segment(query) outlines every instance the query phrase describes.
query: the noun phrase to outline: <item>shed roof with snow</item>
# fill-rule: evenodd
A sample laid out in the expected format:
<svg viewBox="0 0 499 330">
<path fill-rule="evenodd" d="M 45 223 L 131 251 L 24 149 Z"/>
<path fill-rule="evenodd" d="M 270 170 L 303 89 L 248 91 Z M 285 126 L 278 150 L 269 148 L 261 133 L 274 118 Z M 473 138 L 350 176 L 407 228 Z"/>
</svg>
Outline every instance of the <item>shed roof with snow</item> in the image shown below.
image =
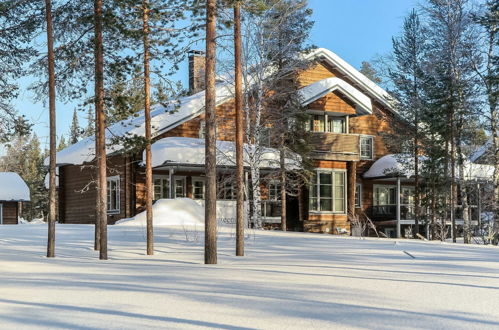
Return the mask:
<svg viewBox="0 0 499 330">
<path fill-rule="evenodd" d="M 373 179 L 391 177 L 403 177 L 410 178 L 414 176 L 414 159 L 412 156 L 405 154 L 390 154 L 382 157 L 374 162 L 367 172 L 364 173 L 364 178 Z M 466 161 L 464 164 L 464 180 L 482 180 L 487 181 L 492 180 L 494 172 L 494 167 L 490 165 L 477 164 L 472 162 Z M 426 158 L 422 156 L 419 158 L 421 164 L 424 164 Z M 456 169 L 457 176 L 459 176 L 457 171 Z"/>
<path fill-rule="evenodd" d="M 0 201 L 30 201 L 30 191 L 27 185 L 23 179 L 16 173 L 12 172 L 0 172 Z"/>
<path fill-rule="evenodd" d="M 151 148 L 152 154 L 152 167 L 166 166 L 171 164 L 194 165 L 205 165 L 205 143 L 204 139 L 181 137 L 168 137 L 160 140 L 152 144 Z M 236 165 L 236 160 L 235 143 L 228 141 L 216 141 L 217 165 L 230 167 Z M 267 147 L 263 148 L 259 147 L 262 149 L 259 153 L 259 158 L 258 163 L 261 168 L 279 168 L 280 164 L 280 157 L 279 150 Z M 291 169 L 300 167 L 300 159 L 299 155 L 288 153 L 286 160 L 286 166 Z M 252 145 L 244 144 L 244 162 L 247 167 L 250 163 L 250 157 L 251 149 L 256 147 Z M 144 153 L 143 159 L 146 158 Z"/>
</svg>

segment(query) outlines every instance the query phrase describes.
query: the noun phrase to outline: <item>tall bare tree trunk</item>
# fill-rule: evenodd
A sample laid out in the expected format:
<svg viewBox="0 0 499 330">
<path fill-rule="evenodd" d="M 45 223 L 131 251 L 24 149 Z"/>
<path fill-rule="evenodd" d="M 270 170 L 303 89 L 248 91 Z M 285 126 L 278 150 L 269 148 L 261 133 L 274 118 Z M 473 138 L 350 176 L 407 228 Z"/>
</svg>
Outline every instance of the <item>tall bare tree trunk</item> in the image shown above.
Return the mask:
<svg viewBox="0 0 499 330">
<path fill-rule="evenodd" d="M 418 129 L 419 121 L 419 117 L 416 113 L 415 126 L 414 152 L 414 158 L 415 166 L 414 170 L 415 174 L 415 193 L 414 200 L 415 208 L 414 212 L 415 226 L 414 238 L 417 238 L 417 236 L 420 232 L 419 224 L 420 216 L 420 189 L 419 166 L 419 127 Z"/>
<path fill-rule="evenodd" d="M 236 214 L 236 256 L 244 256 L 244 172 L 243 135 L 244 131 L 243 120 L 243 104 L 242 81 L 242 65 L 241 60 L 242 56 L 241 33 L 241 22 L 240 3 L 238 0 L 234 6 L 234 41 L 235 63 L 235 99 L 236 121 L 236 175 L 237 191 Z"/>
<path fill-rule="evenodd" d="M 281 184 L 280 188 L 281 202 L 281 228 L 283 232 L 287 231 L 287 225 L 286 202 L 286 177 L 285 158 L 284 141 L 281 141 L 280 156 L 280 168 Z"/>
<path fill-rule="evenodd" d="M 55 100 L 56 96 L 55 85 L 55 59 L 53 45 L 52 9 L 51 0 L 45 0 L 46 10 L 47 39 L 48 57 L 49 98 L 50 135 L 49 176 L 49 206 L 48 229 L 47 257 L 55 257 L 55 233 L 56 211 L 56 107 Z"/>
<path fill-rule="evenodd" d="M 98 190 L 99 202 L 99 210 L 98 214 L 100 225 L 100 253 L 99 258 L 106 261 L 108 257 L 107 244 L 107 166 L 105 138 L 105 123 L 104 100 L 104 65 L 103 46 L 102 23 L 103 19 L 102 12 L 102 0 L 94 0 L 95 48 L 95 110 L 97 114 L 97 120 L 98 130 L 96 155 L 99 174 L 98 178 L 99 182 Z"/>
<path fill-rule="evenodd" d="M 215 68 L 216 62 L 216 0 L 206 0 L 206 57 L 205 84 L 206 88 L 205 95 L 206 137 L 205 135 L 206 178 L 205 215 L 205 264 L 217 264 L 217 237 L 216 208 L 216 124 L 216 100 L 215 77 L 216 72 Z"/>
<path fill-rule="evenodd" d="M 455 167 L 456 163 L 455 158 L 455 118 L 454 109 L 452 109 L 451 117 L 450 122 L 450 156 L 451 176 L 450 191 L 450 213 L 451 223 L 452 239 L 455 244 L 457 239 L 456 236 L 457 234 L 455 217 L 456 199 L 456 180 Z"/>
<path fill-rule="evenodd" d="M 95 145 L 96 167 L 95 165 L 96 173 L 96 182 L 95 186 L 96 192 L 95 199 L 96 197 L 95 219 L 94 242 L 94 251 L 100 251 L 100 238 L 101 234 L 100 215 L 100 199 L 99 190 L 100 192 L 99 185 L 100 180 L 99 178 L 100 174 L 99 169 L 97 165 L 97 151 L 99 147 L 99 134 L 98 114 L 99 113 L 95 112 Z"/>
<path fill-rule="evenodd" d="M 146 212 L 147 234 L 147 255 L 154 255 L 153 221 L 152 205 L 153 195 L 152 161 L 151 148 L 151 126 L 150 103 L 150 67 L 149 60 L 150 62 L 149 39 L 149 0 L 143 0 L 143 36 L 144 58 L 144 88 L 145 96 L 144 105 L 145 127 L 146 149 L 146 157 L 145 161 L 146 165 Z"/>
</svg>

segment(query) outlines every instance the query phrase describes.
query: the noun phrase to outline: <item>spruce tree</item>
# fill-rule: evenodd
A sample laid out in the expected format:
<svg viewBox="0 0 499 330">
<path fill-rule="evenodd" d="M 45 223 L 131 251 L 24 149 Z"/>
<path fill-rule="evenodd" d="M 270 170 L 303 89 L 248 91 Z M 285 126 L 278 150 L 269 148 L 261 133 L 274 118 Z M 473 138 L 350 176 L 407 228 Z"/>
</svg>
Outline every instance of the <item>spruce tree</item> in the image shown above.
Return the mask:
<svg viewBox="0 0 499 330">
<path fill-rule="evenodd" d="M 69 144 L 72 145 L 76 143 L 80 140 L 81 136 L 81 131 L 82 131 L 79 125 L 77 113 L 77 112 L 76 108 L 73 113 L 72 124 L 71 122 L 70 131 L 70 137 Z"/>
<path fill-rule="evenodd" d="M 397 129 L 396 133 L 398 137 L 397 141 L 405 140 L 405 148 L 404 152 L 412 156 L 412 161 L 408 164 L 404 164 L 414 171 L 415 179 L 415 206 L 414 215 L 415 225 L 414 238 L 419 233 L 421 188 L 420 179 L 420 157 L 423 144 L 421 140 L 424 135 L 422 130 L 425 126 L 422 122 L 423 113 L 425 110 L 422 98 L 424 97 L 425 66 L 429 48 L 428 37 L 425 29 L 421 22 L 418 14 L 413 10 L 404 21 L 402 36 L 393 39 L 393 46 L 394 68 L 389 70 L 389 76 L 395 88 L 393 93 L 398 102 L 396 105 L 399 113 L 408 125 L 393 125 Z"/>
</svg>

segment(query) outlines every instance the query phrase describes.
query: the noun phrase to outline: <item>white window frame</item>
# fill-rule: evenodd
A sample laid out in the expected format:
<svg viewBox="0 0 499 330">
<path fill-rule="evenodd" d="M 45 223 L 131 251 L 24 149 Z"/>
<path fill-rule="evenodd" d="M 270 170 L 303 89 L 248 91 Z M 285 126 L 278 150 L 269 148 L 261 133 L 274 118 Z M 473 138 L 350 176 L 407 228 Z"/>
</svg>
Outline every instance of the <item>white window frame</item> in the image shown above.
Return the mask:
<svg viewBox="0 0 499 330">
<path fill-rule="evenodd" d="M 272 180 L 268 182 L 268 200 L 271 201 L 279 201 L 281 200 L 281 196 L 280 192 L 281 188 L 281 182 L 277 180 Z M 271 190 L 275 190 L 276 195 L 275 198 L 271 198 Z M 275 186 L 275 188 L 271 187 L 274 186 Z"/>
<path fill-rule="evenodd" d="M 119 214 L 121 211 L 121 192 L 120 181 L 120 177 L 118 174 L 117 176 L 113 176 L 107 177 L 107 188 L 108 192 L 107 199 L 107 214 Z M 112 209 L 110 209 L 112 195 L 111 188 L 111 182 L 113 182 L 116 184 L 117 190 L 116 188 L 117 193 L 116 195 L 117 199 L 115 200 L 116 208 Z"/>
<path fill-rule="evenodd" d="M 170 177 L 169 175 L 161 174 L 153 174 L 153 200 L 158 200 L 156 199 L 155 198 L 155 192 L 154 190 L 155 186 L 154 182 L 156 179 L 160 179 L 161 180 L 166 179 L 168 183 L 167 187 L 166 198 L 172 198 L 170 197 L 171 193 L 171 186 Z M 160 184 L 162 196 L 163 194 L 164 196 L 163 188 L 162 184 L 161 186 Z M 163 196 L 160 197 L 163 198 Z"/>
<path fill-rule="evenodd" d="M 204 200 L 205 198 L 206 185 L 206 181 L 204 178 L 198 177 L 192 177 L 192 199 L 199 200 Z M 202 198 L 196 198 L 195 193 L 195 183 L 197 182 L 201 182 L 203 183 L 202 192 Z"/>
<path fill-rule="evenodd" d="M 200 126 L 198 134 L 198 136 L 200 139 L 204 139 L 205 138 L 206 130 L 206 125 L 205 120 L 200 120 Z"/>
<path fill-rule="evenodd" d="M 225 181 L 220 183 L 224 185 L 221 188 L 223 193 L 220 199 L 218 200 L 235 200 L 237 199 L 237 195 L 236 186 L 235 182 L 229 181 Z M 231 185 L 231 198 L 226 198 L 227 196 L 226 185 L 229 184 Z"/>
<path fill-rule="evenodd" d="M 345 215 L 347 212 L 347 184 L 348 186 L 347 179 L 347 174 L 346 170 L 332 169 L 317 168 L 315 169 L 317 192 L 316 190 L 317 195 L 316 200 L 317 198 L 317 204 L 315 210 L 309 209 L 309 212 L 315 214 L 338 214 Z M 321 173 L 326 173 L 331 174 L 332 178 L 332 191 L 331 195 L 332 207 L 332 211 L 324 211 L 320 210 L 320 193 L 319 174 Z M 343 190 L 343 211 L 334 211 L 335 209 L 336 196 L 335 195 L 335 173 L 343 173 L 343 183 L 344 181 Z"/>
<path fill-rule="evenodd" d="M 354 204 L 355 202 L 355 208 L 361 208 L 362 206 L 362 184 L 360 183 L 356 183 L 355 195 L 355 199 Z M 357 201 L 357 193 L 359 198 L 358 199 L 358 204 Z"/>
<path fill-rule="evenodd" d="M 374 158 L 375 151 L 374 148 L 374 136 L 370 135 L 360 135 L 359 142 L 359 151 L 360 159 L 363 160 L 373 160 Z M 364 139 L 370 139 L 371 141 L 371 153 L 370 157 L 363 156 L 362 153 L 362 140 Z"/>
<path fill-rule="evenodd" d="M 182 187 L 184 194 L 183 198 L 187 196 L 186 183 L 186 177 L 184 176 L 173 176 L 173 188 L 174 198 L 177 198 L 177 192 L 176 190 L 177 186 L 176 181 L 178 180 L 182 180 Z M 171 186 L 171 183 L 170 184 Z"/>
</svg>

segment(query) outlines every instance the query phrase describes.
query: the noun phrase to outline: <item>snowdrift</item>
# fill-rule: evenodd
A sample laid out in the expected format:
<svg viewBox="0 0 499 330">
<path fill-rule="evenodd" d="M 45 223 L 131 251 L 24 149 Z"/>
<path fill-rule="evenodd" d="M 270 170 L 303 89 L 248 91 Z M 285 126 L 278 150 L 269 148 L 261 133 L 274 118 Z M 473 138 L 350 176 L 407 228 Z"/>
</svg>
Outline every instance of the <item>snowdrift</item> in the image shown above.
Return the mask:
<svg viewBox="0 0 499 330">
<path fill-rule="evenodd" d="M 161 199 L 155 202 L 153 206 L 153 225 L 158 226 L 204 226 L 204 208 L 190 198 L 178 198 L 176 199 Z M 146 226 L 146 211 L 144 211 L 131 218 L 119 220 L 115 225 Z"/>
</svg>

